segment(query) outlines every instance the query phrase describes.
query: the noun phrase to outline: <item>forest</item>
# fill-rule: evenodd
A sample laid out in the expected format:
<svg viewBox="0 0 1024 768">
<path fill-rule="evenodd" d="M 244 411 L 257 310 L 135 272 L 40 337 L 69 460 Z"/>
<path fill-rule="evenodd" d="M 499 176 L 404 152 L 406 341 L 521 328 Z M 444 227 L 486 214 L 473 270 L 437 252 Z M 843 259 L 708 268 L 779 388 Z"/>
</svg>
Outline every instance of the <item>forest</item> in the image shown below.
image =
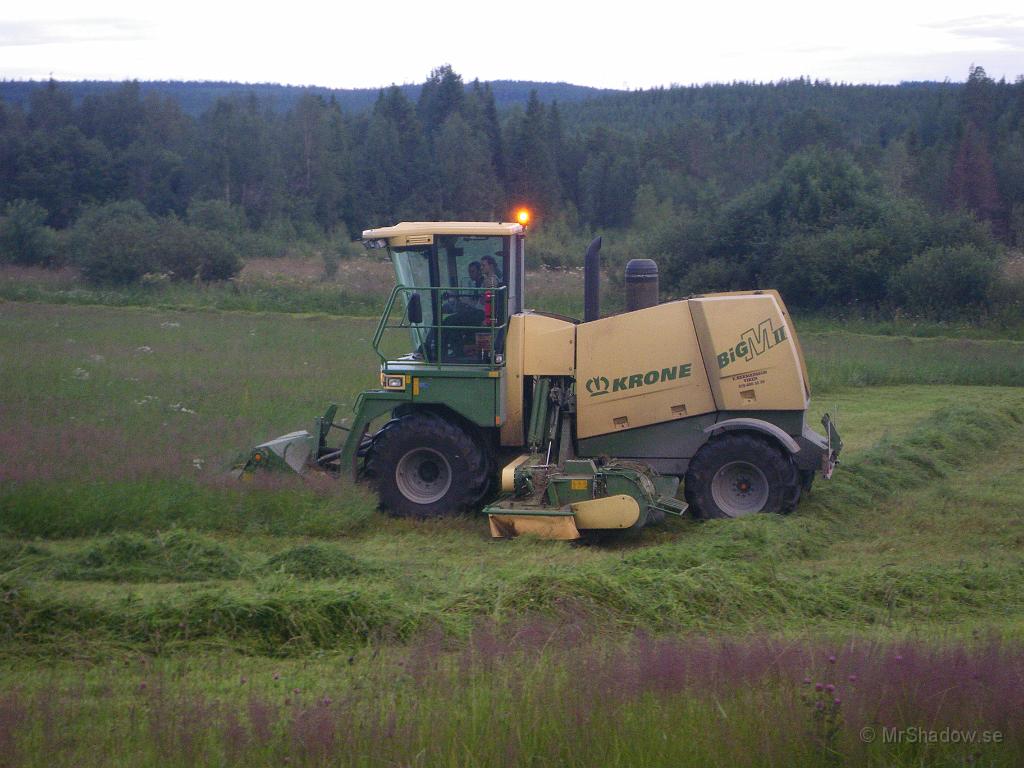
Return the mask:
<svg viewBox="0 0 1024 768">
<path fill-rule="evenodd" d="M 531 258 L 550 267 L 573 266 L 593 234 L 605 234 L 613 264 L 638 255 L 660 260 L 664 289 L 681 294 L 723 289 L 777 286 L 794 308 L 835 314 L 907 314 L 937 318 L 967 317 L 1018 324 L 1024 312 L 1024 79 L 994 81 L 980 65 L 971 68 L 964 83 L 909 83 L 893 86 L 839 84 L 808 80 L 671 87 L 546 100 L 535 90 L 519 103 L 486 83 L 468 83 L 448 65 L 435 69 L 421 86 L 382 88 L 367 108 L 348 107 L 334 93 L 303 91 L 285 109 L 271 96 L 241 87 L 224 90 L 198 115 L 183 108 L 179 90 L 158 92 L 131 81 L 90 90 L 51 81 L 18 90 L 22 97 L 0 102 L 0 261 L 21 265 L 73 265 L 95 283 L 133 283 L 155 274 L 182 280 L 218 280 L 234 275 L 245 258 L 276 255 L 303 241 L 347 255 L 362 229 L 412 219 L 507 219 L 518 204 L 534 210 Z"/>
</svg>

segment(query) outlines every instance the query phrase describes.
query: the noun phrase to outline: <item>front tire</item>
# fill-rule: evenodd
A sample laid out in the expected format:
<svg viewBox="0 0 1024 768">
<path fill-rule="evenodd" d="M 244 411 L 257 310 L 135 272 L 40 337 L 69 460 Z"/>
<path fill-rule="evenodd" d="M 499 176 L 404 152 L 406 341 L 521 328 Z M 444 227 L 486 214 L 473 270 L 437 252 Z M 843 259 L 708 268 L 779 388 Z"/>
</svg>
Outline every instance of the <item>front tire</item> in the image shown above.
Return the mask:
<svg viewBox="0 0 1024 768">
<path fill-rule="evenodd" d="M 485 490 L 488 482 L 488 461 L 485 453 L 473 438 L 459 426 L 431 413 L 420 412 L 405 415 L 375 437 L 372 450 L 368 453 L 365 472 L 375 483 L 382 509 L 395 516 L 423 519 L 459 514 L 473 509 Z"/>
<path fill-rule="evenodd" d="M 762 512 L 775 513 L 792 509 L 800 495 L 799 476 L 791 459 L 776 446 L 761 438 L 747 434 L 727 434 L 712 439 L 700 450 L 691 462 L 685 478 L 685 497 L 695 515 L 704 519 L 741 517 Z"/>
</svg>

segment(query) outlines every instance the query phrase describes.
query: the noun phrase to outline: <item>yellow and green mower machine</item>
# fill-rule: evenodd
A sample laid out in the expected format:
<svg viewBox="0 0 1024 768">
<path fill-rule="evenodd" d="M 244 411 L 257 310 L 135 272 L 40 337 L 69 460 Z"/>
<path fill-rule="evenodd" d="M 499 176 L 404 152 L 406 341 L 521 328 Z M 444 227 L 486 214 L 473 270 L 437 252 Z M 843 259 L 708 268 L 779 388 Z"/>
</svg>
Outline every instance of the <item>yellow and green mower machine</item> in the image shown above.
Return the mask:
<svg viewBox="0 0 1024 768">
<path fill-rule="evenodd" d="M 276 465 L 302 472 L 315 468 L 369 480 L 378 491 L 381 507 L 393 515 L 426 518 L 484 509 L 494 537 L 529 533 L 564 540 L 634 529 L 688 511 L 705 519 L 792 510 L 819 470 L 829 478 L 842 444 L 827 415 L 822 436 L 806 425 L 810 391 L 804 357 L 785 304 L 774 290 L 714 294 L 658 303 L 657 266 L 645 258 L 631 261 L 626 270 L 627 311 L 601 318 L 598 303 L 600 238 L 593 242 L 586 256 L 584 321 L 525 308 L 525 227 L 520 223 L 411 222 L 363 232 L 364 245 L 389 253 L 397 278 L 372 343 L 380 358 L 380 387 L 360 394 L 350 424 L 335 424 L 335 405 L 317 420 L 312 432 L 299 431 L 256 447 L 244 470 Z M 339 443 L 331 441 L 338 430 L 347 436 Z M 685 502 L 676 497 L 682 479 Z"/>
</svg>

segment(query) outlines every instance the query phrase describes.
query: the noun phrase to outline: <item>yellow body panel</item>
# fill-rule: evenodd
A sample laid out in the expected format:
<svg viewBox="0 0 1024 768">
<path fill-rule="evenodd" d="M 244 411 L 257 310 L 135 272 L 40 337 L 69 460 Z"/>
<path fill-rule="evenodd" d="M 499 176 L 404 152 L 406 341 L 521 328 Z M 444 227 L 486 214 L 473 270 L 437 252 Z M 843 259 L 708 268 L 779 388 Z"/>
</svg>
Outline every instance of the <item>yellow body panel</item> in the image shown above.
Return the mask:
<svg viewBox="0 0 1024 768">
<path fill-rule="evenodd" d="M 598 320 L 577 326 L 577 435 L 582 438 L 700 415 L 716 409 L 687 301 L 675 301 Z"/>
<path fill-rule="evenodd" d="M 501 475 L 501 492 L 510 493 L 514 491 L 514 481 L 516 469 L 530 459 L 530 454 L 522 454 L 503 468 Z"/>
<path fill-rule="evenodd" d="M 811 391 L 805 357 L 796 330 L 784 301 L 778 291 L 774 289 L 764 289 L 756 291 L 745 291 L 723 292 L 712 294 L 694 296 L 690 299 L 712 298 L 759 295 L 763 294 L 772 296 L 777 302 L 782 315 L 789 328 L 790 338 L 796 349 L 806 394 L 810 399 Z"/>
<path fill-rule="evenodd" d="M 570 505 L 575 519 L 575 524 L 578 529 L 627 529 L 636 523 L 640 515 L 640 507 L 635 498 L 625 494 L 619 494 L 574 503 Z"/>
<path fill-rule="evenodd" d="M 510 316 L 506 339 L 505 358 L 505 375 L 503 379 L 503 387 L 505 407 L 505 420 L 500 427 L 500 442 L 502 446 L 521 446 L 525 444 L 524 417 L 524 381 L 523 366 L 525 323 L 525 315 L 518 314 Z"/>
<path fill-rule="evenodd" d="M 773 296 L 777 301 L 784 319 L 789 328 L 791 341 L 794 345 L 799 362 L 805 394 L 808 404 L 811 395 L 810 382 L 805 358 L 799 338 L 787 308 L 780 294 L 775 289 L 765 291 Z"/>
<path fill-rule="evenodd" d="M 575 371 L 575 353 L 576 325 L 566 321 L 541 315 L 525 314 L 523 374 L 528 375 L 549 375 L 572 376 Z"/>
<path fill-rule="evenodd" d="M 573 375 L 575 368 L 575 324 L 555 318 L 529 313 L 515 314 L 510 318 L 505 351 L 506 365 L 504 382 L 505 386 L 505 420 L 501 427 L 501 445 L 506 446 L 522 446 L 525 440 L 523 416 L 524 405 L 524 381 L 526 376 L 541 375 Z"/>
<path fill-rule="evenodd" d="M 716 405 L 719 410 L 805 410 L 808 405 L 808 393 L 800 351 L 778 293 L 770 292 L 713 295 L 689 300 L 694 326 L 698 335 Z"/>
</svg>

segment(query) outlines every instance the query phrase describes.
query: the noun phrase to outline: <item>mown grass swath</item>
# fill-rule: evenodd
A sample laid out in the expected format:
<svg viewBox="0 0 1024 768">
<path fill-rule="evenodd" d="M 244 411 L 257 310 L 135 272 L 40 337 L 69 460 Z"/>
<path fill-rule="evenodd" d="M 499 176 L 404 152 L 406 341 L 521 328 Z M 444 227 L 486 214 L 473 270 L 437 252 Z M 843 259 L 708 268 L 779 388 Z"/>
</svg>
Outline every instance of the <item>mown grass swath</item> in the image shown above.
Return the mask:
<svg viewBox="0 0 1024 768">
<path fill-rule="evenodd" d="M 429 530 L 377 517 L 368 504 L 345 526 L 344 516 L 332 530 L 328 503 L 310 518 L 267 515 L 265 529 L 241 505 L 232 517 L 201 506 L 195 517 L 166 516 L 163 524 L 208 524 L 211 530 L 233 531 L 225 520 L 237 520 L 242 532 L 358 536 L 346 547 L 302 545 L 281 548 L 269 558 L 237 538 L 222 543 L 195 537 L 182 540 L 180 583 L 203 575 L 208 551 L 219 551 L 223 570 L 188 588 L 164 588 L 157 584 L 126 590 L 96 591 L 59 576 L 105 578 L 103 554 L 127 552 L 123 581 L 139 568 L 157 582 L 177 566 L 168 558 L 167 539 L 106 537 L 78 549 L 74 543 L 48 566 L 42 544 L 12 554 L 12 567 L 3 578 L 8 598 L 0 607 L 10 652 L 49 655 L 83 651 L 83 642 L 160 653 L 197 643 L 228 646 L 263 655 L 294 655 L 322 649 L 401 639 L 435 625 L 454 637 L 463 636 L 480 617 L 511 619 L 525 612 L 551 612 L 567 601 L 595 615 L 604 626 L 672 631 L 700 629 L 733 632 L 761 629 L 785 630 L 817 623 L 847 631 L 864 626 L 907 627 L 911 622 L 983 619 L 997 605 L 1014 615 L 1024 593 L 1024 570 L 992 559 L 960 556 L 959 563 L 923 558 L 876 568 L 869 557 L 864 567 L 832 568 L 820 561 L 836 543 L 852 539 L 902 494 L 949 481 L 972 460 L 1008 442 L 1020 446 L 1020 417 L 1014 410 L 953 407 L 938 412 L 898 441 L 886 440 L 851 460 L 828 488 L 791 517 L 764 516 L 702 525 L 678 525 L 650 535 L 642 548 L 625 543 L 616 551 L 578 551 L 525 541 L 496 552 L 470 520 Z M 28 502 L 7 496 L 1 520 L 20 535 L 44 533 L 36 522 L 59 515 L 25 512 Z M 422 561 L 409 559 L 412 549 L 423 547 Z M 982 466 L 974 472 L 991 475 L 994 469 Z"/>
</svg>

